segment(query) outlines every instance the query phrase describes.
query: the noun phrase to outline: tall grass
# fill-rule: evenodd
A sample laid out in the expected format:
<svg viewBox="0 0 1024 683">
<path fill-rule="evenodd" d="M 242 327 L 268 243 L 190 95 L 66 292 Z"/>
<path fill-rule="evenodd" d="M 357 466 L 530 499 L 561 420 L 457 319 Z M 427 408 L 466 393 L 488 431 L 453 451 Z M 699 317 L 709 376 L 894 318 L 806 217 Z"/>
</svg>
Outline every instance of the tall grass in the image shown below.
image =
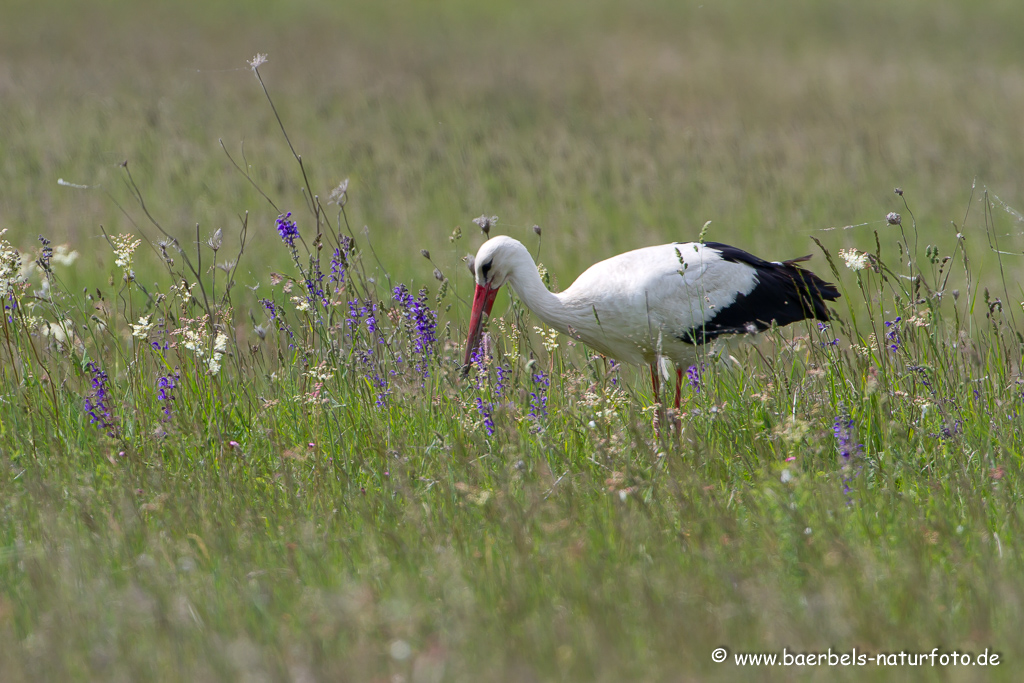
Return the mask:
<svg viewBox="0 0 1024 683">
<path fill-rule="evenodd" d="M 42 240 L 33 253 L 2 241 L 0 361 L 0 676 L 5 680 L 590 680 L 735 679 L 744 674 L 731 663 L 712 664 L 711 649 L 761 650 L 998 651 L 1004 666 L 954 671 L 966 680 L 1013 679 L 1024 592 L 1020 538 L 1022 355 L 1020 287 L 996 270 L 979 271 L 963 233 L 985 231 L 994 263 L 1019 247 L 995 239 L 1015 217 L 988 194 L 940 244 L 922 244 L 908 197 L 867 242 L 843 251 L 822 237 L 817 265 L 845 285 L 833 322 L 778 329 L 733 347 L 733 365 L 707 357 L 690 373 L 678 436 L 651 427 L 656 397 L 627 369 L 538 327 L 517 302 L 490 324 L 489 342 L 462 378 L 456 259 L 424 253 L 438 284 L 410 289 L 380 265 L 379 254 L 395 247 L 351 229 L 349 184 L 324 193 L 309 182 L 309 164 L 295 153 L 294 181 L 305 188 L 303 206 L 289 206 L 236 159 L 236 167 L 279 216 L 275 224 L 254 225 L 240 206 L 239 228 L 196 234 L 188 245 L 166 232 L 127 164 L 119 170 L 135 203 L 124 208 L 147 236 L 166 273 L 140 277 L 141 238 L 128 234 L 107 236 L 115 261 L 108 278 L 74 290 L 65 284 L 70 251 Z M 276 241 L 292 266 L 284 273 L 263 272 L 254 291 L 236 284 L 256 242 Z M 904 679 L 907 671 L 871 667 L 811 672 L 822 680 Z M 753 677 L 789 679 L 791 670 L 760 669 Z M 462 251 L 467 238 L 457 229 L 449 239 Z M 935 667 L 922 676 L 942 680 L 949 672 Z"/>
</svg>

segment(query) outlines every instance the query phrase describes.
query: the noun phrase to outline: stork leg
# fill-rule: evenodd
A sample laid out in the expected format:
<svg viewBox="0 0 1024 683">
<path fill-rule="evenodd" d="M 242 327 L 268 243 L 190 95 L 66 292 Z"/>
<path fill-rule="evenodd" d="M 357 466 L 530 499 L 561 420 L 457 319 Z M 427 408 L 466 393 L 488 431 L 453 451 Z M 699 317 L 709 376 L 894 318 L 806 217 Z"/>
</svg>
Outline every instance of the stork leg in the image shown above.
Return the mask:
<svg viewBox="0 0 1024 683">
<path fill-rule="evenodd" d="M 681 389 L 683 378 L 683 370 L 677 367 L 676 371 L 677 377 L 677 382 L 675 392 L 675 409 L 672 415 L 672 429 L 677 440 L 681 439 L 682 423 L 682 419 L 680 407 L 681 405 Z"/>
<path fill-rule="evenodd" d="M 653 417 L 653 425 L 656 438 L 660 439 L 661 433 L 660 429 L 661 419 L 661 414 L 664 408 L 661 404 L 660 385 L 660 379 L 657 367 L 653 363 L 650 367 L 653 392 L 656 410 Z"/>
<path fill-rule="evenodd" d="M 677 368 L 677 382 L 675 394 L 675 407 L 678 412 L 681 404 L 681 388 L 683 372 L 682 368 Z"/>
</svg>

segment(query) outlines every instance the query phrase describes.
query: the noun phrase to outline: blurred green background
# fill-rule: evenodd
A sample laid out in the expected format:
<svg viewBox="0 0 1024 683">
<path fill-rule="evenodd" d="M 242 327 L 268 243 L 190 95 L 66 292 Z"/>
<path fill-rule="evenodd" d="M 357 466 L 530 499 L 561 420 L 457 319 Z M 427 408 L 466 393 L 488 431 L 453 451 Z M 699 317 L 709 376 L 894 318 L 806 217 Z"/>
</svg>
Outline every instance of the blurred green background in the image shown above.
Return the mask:
<svg viewBox="0 0 1024 683">
<path fill-rule="evenodd" d="M 262 72 L 315 191 L 323 196 L 348 177 L 355 228 L 367 227 L 386 267 L 410 282 L 427 282 L 433 270 L 418 255 L 427 247 L 449 267 L 483 240 L 471 219 L 483 213 L 500 216 L 498 231 L 531 240 L 534 223 L 545 228 L 541 257 L 563 289 L 586 264 L 628 248 L 696 237 L 705 221 L 713 221 L 708 238 L 733 243 L 772 259 L 817 251 L 808 236 L 817 234 L 831 248 L 856 245 L 869 250 L 888 210 L 904 211 L 892 188 L 901 186 L 920 221 L 922 240 L 952 244 L 976 180 L 1011 206 L 1024 207 L 1024 39 L 1024 4 L 1011 0 L 822 2 L 817 0 L 717 1 L 414 2 L 245 2 L 224 0 L 142 3 L 114 0 L 91 3 L 8 0 L 0 11 L 0 225 L 16 245 L 29 248 L 39 233 L 98 256 L 99 267 L 113 261 L 99 231 L 128 232 L 141 215 L 124 186 L 120 162 L 126 160 L 155 217 L 189 243 L 222 227 L 231 236 L 245 210 L 266 235 L 243 260 L 239 280 L 250 286 L 290 260 L 272 232 L 276 213 L 230 165 L 218 140 L 237 156 L 243 148 L 254 177 L 282 208 L 306 220 L 300 175 L 246 60 L 258 52 L 270 55 Z M 1001 214 L 1001 230 L 1016 234 L 1023 228 L 1010 214 Z M 447 238 L 457 225 L 470 237 L 451 247 Z M 57 186 L 57 178 L 97 187 L 86 191 Z M 870 225 L 833 233 L 822 229 L 863 223 Z"/>
</svg>

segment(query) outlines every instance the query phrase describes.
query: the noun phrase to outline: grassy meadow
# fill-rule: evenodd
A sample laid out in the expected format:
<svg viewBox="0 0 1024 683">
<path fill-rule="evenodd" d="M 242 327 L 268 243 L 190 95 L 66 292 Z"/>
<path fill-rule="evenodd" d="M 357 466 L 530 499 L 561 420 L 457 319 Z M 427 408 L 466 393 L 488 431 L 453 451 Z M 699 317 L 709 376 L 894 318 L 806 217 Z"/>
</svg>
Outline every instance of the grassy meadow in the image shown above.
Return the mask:
<svg viewBox="0 0 1024 683">
<path fill-rule="evenodd" d="M 519 2 L 266 2 L 96 3 L 14 0 L 0 8 L 0 547 L 0 681 L 449 681 L 1018 680 L 1024 619 L 1024 375 L 1024 184 L 1024 6 L 1004 0 L 923 2 Z M 843 291 L 830 325 L 797 324 L 730 347 L 737 364 L 704 357 L 684 389 L 680 435 L 651 428 L 657 404 L 644 369 L 620 366 L 544 329 L 514 298 L 502 293 L 490 324 L 490 352 L 460 373 L 472 281 L 462 259 L 485 239 L 472 220 L 484 213 L 532 249 L 553 289 L 565 288 L 585 266 L 625 249 L 706 235 L 773 260 L 813 254 L 809 267 Z M 739 667 L 736 653 L 997 652 L 999 665 Z"/>
</svg>

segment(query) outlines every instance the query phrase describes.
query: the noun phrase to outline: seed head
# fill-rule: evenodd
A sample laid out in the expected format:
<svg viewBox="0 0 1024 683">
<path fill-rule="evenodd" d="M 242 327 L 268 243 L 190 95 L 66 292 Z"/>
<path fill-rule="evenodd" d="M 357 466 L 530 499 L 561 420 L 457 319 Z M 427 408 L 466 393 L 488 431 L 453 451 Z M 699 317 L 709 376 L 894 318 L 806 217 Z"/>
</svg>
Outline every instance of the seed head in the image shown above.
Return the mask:
<svg viewBox="0 0 1024 683">
<path fill-rule="evenodd" d="M 899 213 L 893 212 L 889 212 L 886 217 L 887 223 L 890 225 L 901 225 L 901 217 Z"/>
<path fill-rule="evenodd" d="M 223 240 L 223 230 L 219 227 L 212 236 L 208 239 L 208 244 L 214 252 L 218 251 L 221 248 Z"/>
<path fill-rule="evenodd" d="M 347 189 L 349 182 L 347 178 L 331 191 L 328 199 L 328 203 L 333 203 L 341 207 L 345 205 L 347 201 Z"/>
<path fill-rule="evenodd" d="M 540 226 L 535 224 L 533 227 L 533 231 L 539 236 L 541 236 L 542 232 L 542 230 Z"/>
<path fill-rule="evenodd" d="M 902 189 L 898 187 L 894 188 L 894 193 L 899 196 L 903 196 L 904 193 Z"/>
<path fill-rule="evenodd" d="M 490 216 L 482 215 L 477 218 L 473 219 L 473 222 L 477 224 L 485 235 L 489 235 L 490 229 L 498 223 L 498 216 Z"/>
<path fill-rule="evenodd" d="M 426 249 L 421 249 L 421 255 L 425 258 L 429 260 L 430 258 L 430 254 L 428 250 Z"/>
</svg>

